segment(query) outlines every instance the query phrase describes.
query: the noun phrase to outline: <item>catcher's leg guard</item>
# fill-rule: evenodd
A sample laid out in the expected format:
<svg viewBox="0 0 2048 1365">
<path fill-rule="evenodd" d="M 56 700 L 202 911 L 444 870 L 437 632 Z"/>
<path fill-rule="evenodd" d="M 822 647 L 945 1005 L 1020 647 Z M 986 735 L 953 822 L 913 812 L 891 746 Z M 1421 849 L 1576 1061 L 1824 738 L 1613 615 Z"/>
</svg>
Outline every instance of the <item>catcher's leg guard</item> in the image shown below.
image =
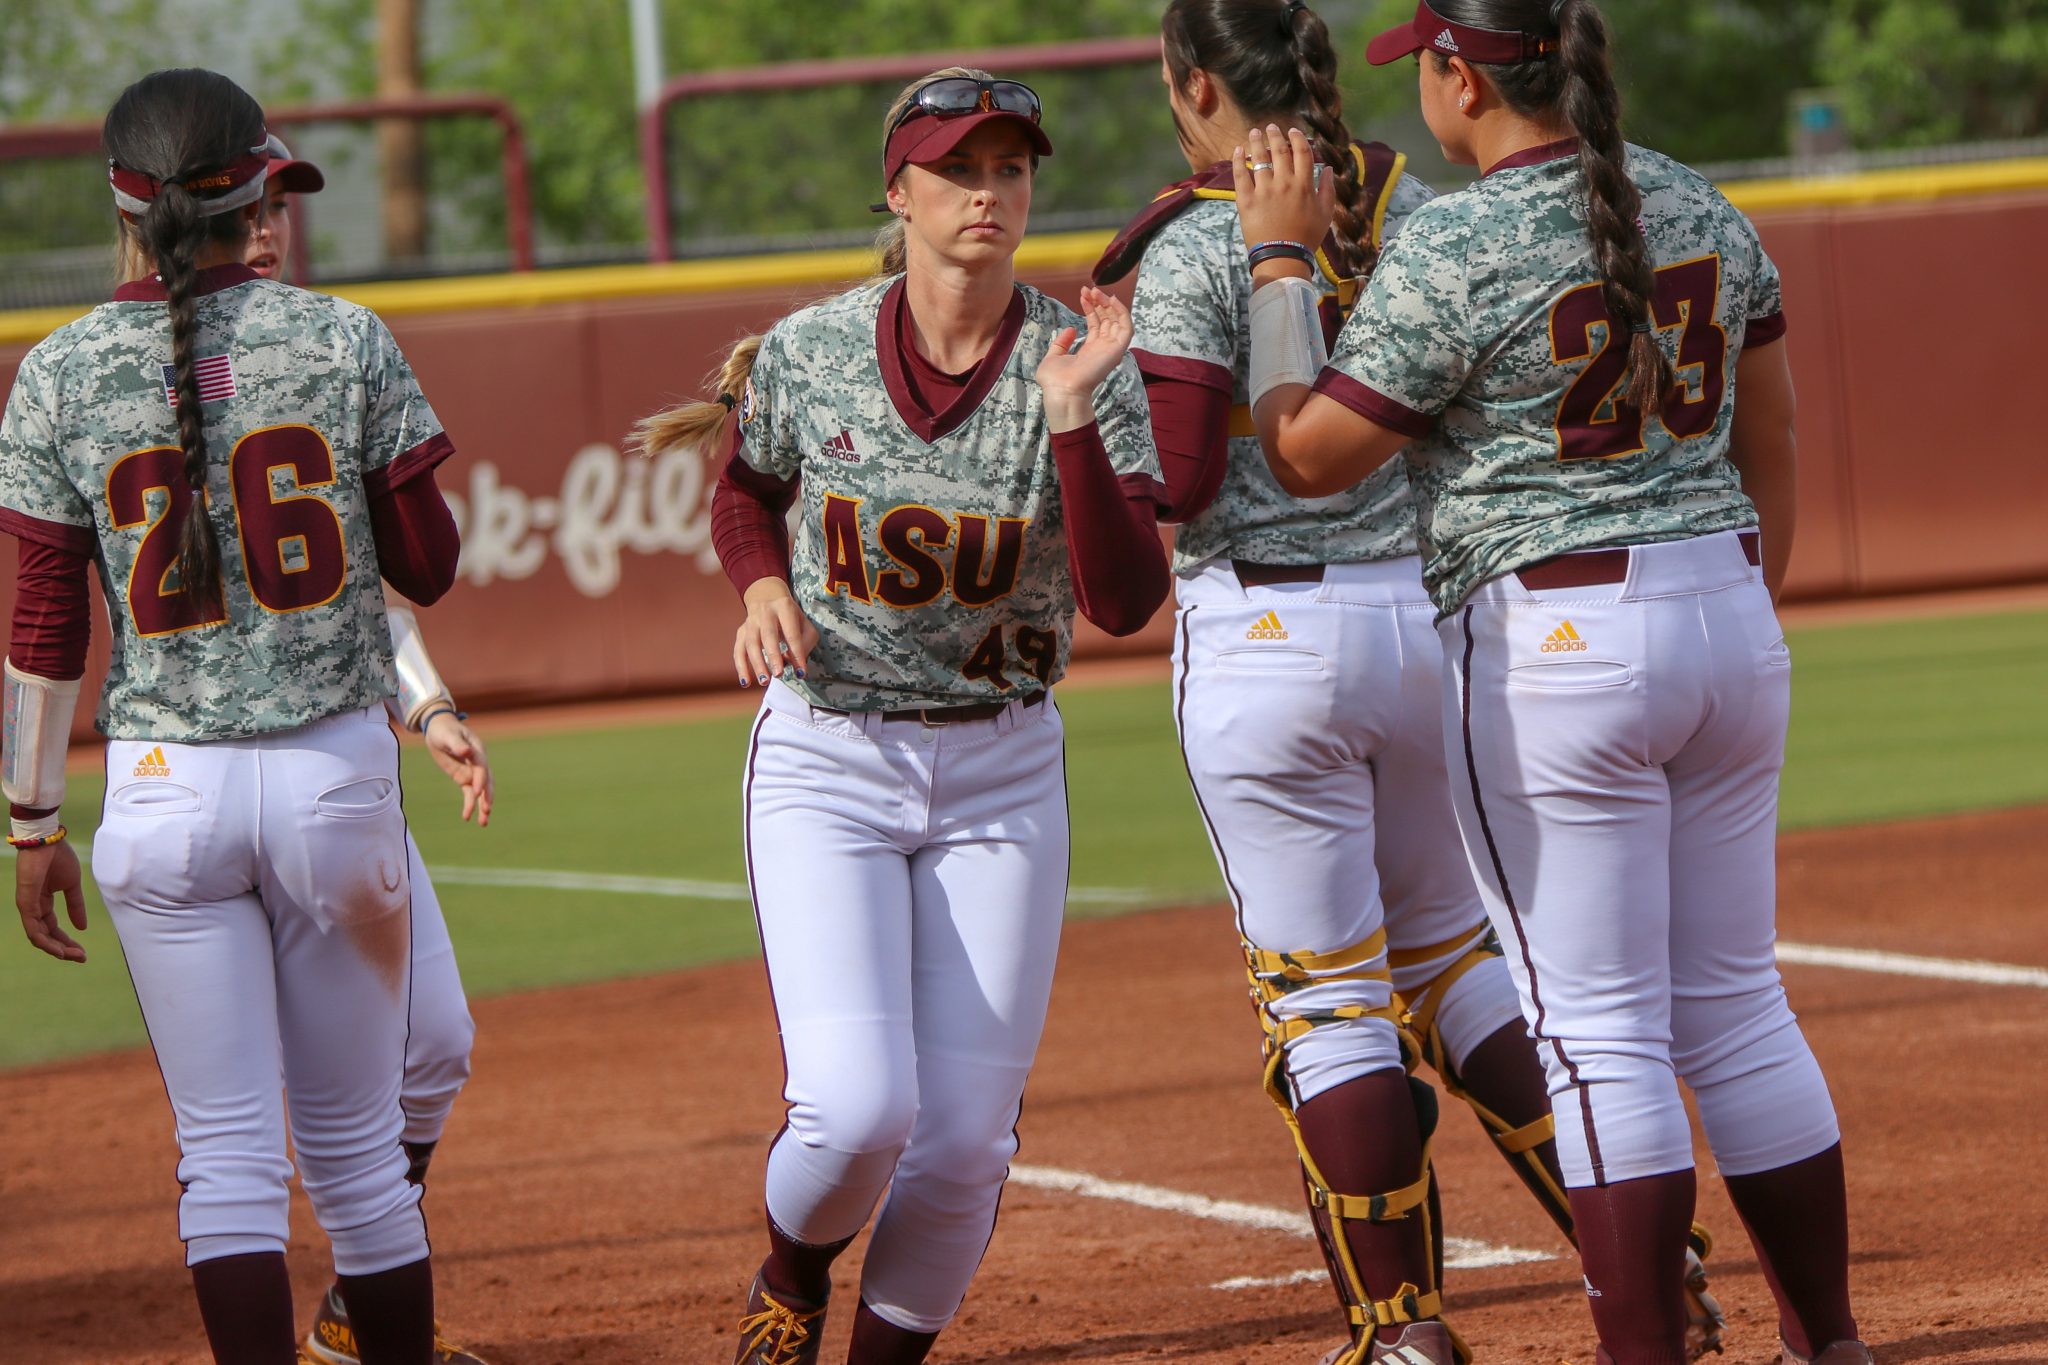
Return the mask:
<svg viewBox="0 0 2048 1365">
<path fill-rule="evenodd" d="M 1430 1198 L 1433 1177 L 1427 1150 L 1438 1119 L 1434 1091 L 1410 1077 L 1406 1078 L 1414 1099 L 1421 1151 L 1419 1178 L 1399 1190 L 1358 1195 L 1332 1189 L 1304 1133 L 1286 1071 L 1286 1046 L 1315 1028 L 1349 1020 L 1382 1019 L 1401 1037 L 1401 1060 L 1412 1069 L 1414 1052 L 1400 1031 L 1396 1007 L 1340 1006 L 1323 1012 L 1283 1013 L 1273 1007 L 1307 985 L 1346 979 L 1386 980 L 1383 932 L 1361 943 L 1329 954 L 1275 953 L 1245 945 L 1253 992 L 1266 1033 L 1264 1085 L 1296 1143 L 1311 1217 L 1352 1330 L 1351 1345 L 1338 1353 L 1331 1365 L 1358 1365 L 1367 1360 L 1375 1330 L 1440 1318 L 1443 1303 L 1433 1265 L 1440 1260 L 1440 1240 Z M 1422 1235 L 1432 1244 L 1420 1285 L 1407 1281 L 1375 1299 L 1346 1231 L 1346 1223 L 1390 1223 L 1420 1218 Z M 1470 1360 L 1470 1350 L 1451 1332 L 1460 1365 Z"/>
</svg>

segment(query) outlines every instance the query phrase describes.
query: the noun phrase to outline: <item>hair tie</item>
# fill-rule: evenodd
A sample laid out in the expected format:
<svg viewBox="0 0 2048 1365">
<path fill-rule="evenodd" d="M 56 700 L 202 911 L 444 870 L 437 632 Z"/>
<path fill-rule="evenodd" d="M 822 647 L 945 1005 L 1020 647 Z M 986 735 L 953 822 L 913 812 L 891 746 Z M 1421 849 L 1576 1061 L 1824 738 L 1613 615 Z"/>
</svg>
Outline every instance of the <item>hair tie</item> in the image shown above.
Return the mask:
<svg viewBox="0 0 2048 1365">
<path fill-rule="evenodd" d="M 1561 25 L 1563 12 L 1570 0 L 1552 0 L 1549 10 L 1550 19 L 1553 25 Z"/>
<path fill-rule="evenodd" d="M 1633 325 L 1630 330 L 1636 334 L 1646 335 L 1651 334 L 1654 330 L 1653 324 L 1647 320 Z"/>
<path fill-rule="evenodd" d="M 717 401 L 725 407 L 729 412 L 735 409 L 738 402 L 733 394 L 722 392 L 717 395 Z"/>
<path fill-rule="evenodd" d="M 1290 18 L 1295 14 L 1307 8 L 1305 0 L 1288 0 L 1287 7 L 1287 11 Z"/>
</svg>

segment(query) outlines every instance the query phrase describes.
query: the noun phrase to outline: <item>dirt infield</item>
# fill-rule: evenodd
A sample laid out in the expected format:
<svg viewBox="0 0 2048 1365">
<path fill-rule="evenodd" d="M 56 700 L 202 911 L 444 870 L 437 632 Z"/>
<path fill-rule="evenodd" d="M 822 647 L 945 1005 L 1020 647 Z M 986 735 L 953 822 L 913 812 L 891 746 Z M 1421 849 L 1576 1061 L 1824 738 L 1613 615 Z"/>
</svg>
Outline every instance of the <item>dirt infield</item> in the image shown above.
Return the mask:
<svg viewBox="0 0 2048 1365">
<path fill-rule="evenodd" d="M 634 981 L 482 1001 L 475 1078 L 458 1107 L 428 1189 L 442 1312 L 453 1333 L 499 1365 L 725 1361 L 738 1295 L 761 1250 L 758 1203 L 764 1142 L 779 1120 L 777 1056 L 761 970 L 747 962 Z M 1314 1282 L 1220 1289 L 1232 1279 L 1281 1279 L 1317 1265 L 1312 1243 L 1288 1231 L 1217 1221 L 1215 1206 L 1156 1209 L 1056 1188 L 1065 1172 L 1289 1211 L 1300 1197 L 1286 1138 L 1253 1080 L 1255 1045 L 1225 911 L 1212 908 L 1149 913 L 1070 927 L 1045 1048 L 1026 1103 L 1020 1169 L 978 1284 L 934 1360 L 991 1362 L 1172 1360 L 1306 1365 L 1337 1339 L 1327 1286 Z M 1833 1084 L 1848 1136 L 1859 1312 L 1884 1361 L 2048 1361 L 2048 1183 L 2040 1178 L 2048 1097 L 2048 1001 L 2040 990 L 1791 965 L 1786 980 Z M 130 1052 L 0 1075 L 0 1362 L 203 1362 L 204 1344 L 175 1240 L 169 1112 L 148 1053 Z M 1785 940 L 1957 958 L 2048 965 L 2048 807 L 1785 838 L 1782 847 Z M 1591 1361 L 1591 1331 L 1566 1249 L 1463 1112 L 1449 1112 L 1439 1147 L 1450 1233 L 1554 1258 L 1448 1274 L 1454 1319 L 1487 1361 Z M 1776 1361 L 1767 1293 L 1717 1180 L 1702 1176 L 1701 1214 L 1723 1237 L 1711 1266 L 1730 1317 L 1729 1362 Z M 291 1261 L 303 1316 L 325 1280 L 324 1248 L 301 1200 Z M 850 1312 L 829 1328 L 826 1361 L 840 1357 Z M 858 1245 L 841 1266 L 842 1301 L 850 1305 Z"/>
</svg>

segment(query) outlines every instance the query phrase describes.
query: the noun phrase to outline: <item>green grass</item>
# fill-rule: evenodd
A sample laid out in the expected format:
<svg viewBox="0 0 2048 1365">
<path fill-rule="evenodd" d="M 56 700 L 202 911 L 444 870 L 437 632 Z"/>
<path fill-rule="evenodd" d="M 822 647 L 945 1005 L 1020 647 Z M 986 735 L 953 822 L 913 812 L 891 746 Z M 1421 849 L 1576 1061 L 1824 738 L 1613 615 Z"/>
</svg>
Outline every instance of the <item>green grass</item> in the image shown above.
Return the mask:
<svg viewBox="0 0 2048 1365">
<path fill-rule="evenodd" d="M 749 718 L 729 717 L 675 724 L 500 738 L 491 743 L 503 801 L 489 830 L 462 826 L 450 788 L 415 744 L 405 751 L 408 814 L 437 882 L 472 994 L 603 979 L 751 955 L 756 939 L 745 900 L 462 885 L 463 869 L 550 869 L 743 885 L 738 796 Z M 1795 633 L 1795 701 L 1782 811 L 1785 826 L 1810 828 L 2048 800 L 2048 611 L 1816 628 Z M 1124 888 L 1158 904 L 1220 898 L 1220 884 L 1188 792 L 1162 683 L 1068 692 L 1064 697 L 1074 838 L 1073 883 L 1077 888 Z M 10 933 L 0 941 L 0 1067 L 140 1042 L 143 1038 L 117 945 L 95 896 L 85 967 L 51 962 Z M 83 838 L 96 819 L 100 780 L 74 777 L 66 810 Z M 1096 900 L 1074 906 L 1075 915 L 1111 912 L 1120 906 Z"/>
</svg>

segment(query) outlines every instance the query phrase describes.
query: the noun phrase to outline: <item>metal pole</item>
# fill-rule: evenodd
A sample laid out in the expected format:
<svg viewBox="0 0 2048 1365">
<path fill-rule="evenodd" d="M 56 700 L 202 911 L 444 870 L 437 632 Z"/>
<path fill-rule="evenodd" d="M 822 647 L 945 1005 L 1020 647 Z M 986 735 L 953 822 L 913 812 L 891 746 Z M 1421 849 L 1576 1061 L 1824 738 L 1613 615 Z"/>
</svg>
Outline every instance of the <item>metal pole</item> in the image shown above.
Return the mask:
<svg viewBox="0 0 2048 1365">
<path fill-rule="evenodd" d="M 631 36 L 633 48 L 636 111 L 646 113 L 658 96 L 663 78 L 662 30 L 659 0 L 628 0 L 631 24 Z"/>
</svg>

